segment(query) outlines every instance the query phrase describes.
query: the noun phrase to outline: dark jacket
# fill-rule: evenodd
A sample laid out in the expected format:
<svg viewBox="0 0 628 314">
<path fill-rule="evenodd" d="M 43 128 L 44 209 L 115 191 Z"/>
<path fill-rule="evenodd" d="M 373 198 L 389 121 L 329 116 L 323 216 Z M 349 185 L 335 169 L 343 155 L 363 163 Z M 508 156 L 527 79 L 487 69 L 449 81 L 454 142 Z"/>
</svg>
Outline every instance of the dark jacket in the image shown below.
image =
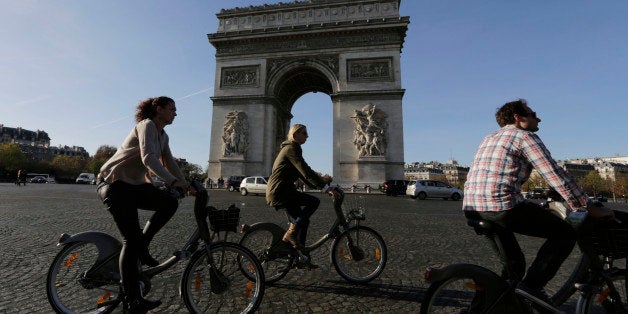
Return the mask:
<svg viewBox="0 0 628 314">
<path fill-rule="evenodd" d="M 302 157 L 302 151 L 300 143 L 288 140 L 281 143 L 281 149 L 274 162 L 271 175 L 267 186 L 266 195 L 267 203 L 271 206 L 283 206 L 293 198 L 298 192 L 295 183 L 299 178 L 308 185 L 315 188 L 323 188 L 326 183 L 322 177 L 311 169 Z"/>
</svg>

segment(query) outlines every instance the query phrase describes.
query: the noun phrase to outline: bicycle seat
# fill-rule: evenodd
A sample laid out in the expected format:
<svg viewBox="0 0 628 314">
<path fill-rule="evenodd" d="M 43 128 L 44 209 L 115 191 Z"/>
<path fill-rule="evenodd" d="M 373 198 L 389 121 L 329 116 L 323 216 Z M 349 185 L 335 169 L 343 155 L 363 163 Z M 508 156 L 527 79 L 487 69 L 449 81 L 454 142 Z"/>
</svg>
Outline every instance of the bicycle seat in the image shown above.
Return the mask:
<svg viewBox="0 0 628 314">
<path fill-rule="evenodd" d="M 494 224 L 489 221 L 480 219 L 467 219 L 467 224 L 475 229 L 476 234 L 480 235 L 485 234 L 491 234 L 495 232 L 495 228 Z"/>
</svg>

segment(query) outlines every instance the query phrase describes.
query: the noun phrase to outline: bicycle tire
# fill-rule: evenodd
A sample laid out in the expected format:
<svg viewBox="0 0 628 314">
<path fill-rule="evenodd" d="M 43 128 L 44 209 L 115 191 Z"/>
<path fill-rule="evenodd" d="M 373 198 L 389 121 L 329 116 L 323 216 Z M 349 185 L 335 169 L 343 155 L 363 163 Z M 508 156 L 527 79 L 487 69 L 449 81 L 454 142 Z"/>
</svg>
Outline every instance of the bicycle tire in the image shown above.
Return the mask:
<svg viewBox="0 0 628 314">
<path fill-rule="evenodd" d="M 445 313 L 501 313 L 512 312 L 513 308 L 513 298 L 503 298 L 501 302 L 497 303 L 503 292 L 508 290 L 508 285 L 502 278 L 493 272 L 481 266 L 470 264 L 455 264 L 433 271 L 434 280 L 429 287 L 421 303 L 420 314 Z"/>
<path fill-rule="evenodd" d="M 243 234 L 239 244 L 252 251 L 261 263 L 265 278 L 265 283 L 270 284 L 274 283 L 285 277 L 290 270 L 295 258 L 294 256 L 280 252 L 275 253 L 276 250 L 270 250 L 280 244 L 281 239 L 274 235 L 270 225 L 262 225 L 248 230 Z"/>
<path fill-rule="evenodd" d="M 264 276 L 261 266 L 251 251 L 237 244 L 228 242 L 211 243 L 210 249 L 215 268 L 209 267 L 207 251 L 203 248 L 194 253 L 184 271 L 181 279 L 180 290 L 183 300 L 190 313 L 252 313 L 258 308 L 262 301 L 265 289 Z M 248 278 L 254 276 L 254 281 Z"/>
<path fill-rule="evenodd" d="M 363 284 L 371 281 L 379 276 L 383 271 L 386 265 L 387 259 L 387 247 L 382 237 L 374 230 L 368 227 L 362 226 L 354 226 L 344 231 L 333 241 L 332 246 L 331 258 L 334 266 L 339 275 L 350 282 Z M 350 248 L 350 242 L 355 246 Z"/>
<path fill-rule="evenodd" d="M 108 265 L 111 269 L 107 272 L 100 272 L 99 278 L 85 278 L 85 274 L 96 262 L 98 255 L 98 249 L 94 243 L 88 242 L 74 242 L 64 246 L 54 259 L 47 273 L 46 285 L 47 299 L 56 313 L 110 313 L 122 302 L 119 273 L 117 269 L 117 259 Z"/>
<path fill-rule="evenodd" d="M 628 310 L 625 305 L 628 301 L 628 289 L 626 279 L 626 269 L 615 269 L 610 277 L 618 293 L 620 298 L 619 302 L 614 302 L 610 296 L 609 298 L 609 287 L 605 284 L 599 289 L 594 289 L 590 292 L 581 294 L 577 302 L 576 309 L 576 313 L 590 314 L 601 313 L 626 313 Z"/>
</svg>

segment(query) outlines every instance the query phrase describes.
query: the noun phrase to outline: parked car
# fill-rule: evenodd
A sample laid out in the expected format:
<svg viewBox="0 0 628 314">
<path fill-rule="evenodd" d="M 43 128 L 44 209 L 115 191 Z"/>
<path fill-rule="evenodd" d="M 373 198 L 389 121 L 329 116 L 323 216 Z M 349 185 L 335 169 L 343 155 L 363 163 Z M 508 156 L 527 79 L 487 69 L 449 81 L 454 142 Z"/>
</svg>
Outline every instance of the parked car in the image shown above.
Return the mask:
<svg viewBox="0 0 628 314">
<path fill-rule="evenodd" d="M 245 176 L 229 176 L 225 182 L 225 186 L 228 191 L 235 191 L 239 190 L 240 185 Z"/>
<path fill-rule="evenodd" d="M 91 184 L 95 185 L 96 183 L 96 178 L 94 174 L 92 173 L 81 173 L 76 179 L 76 183 L 79 184 Z"/>
<path fill-rule="evenodd" d="M 29 181 L 32 183 L 48 183 L 47 179 L 45 177 L 41 176 L 35 176 Z"/>
<path fill-rule="evenodd" d="M 243 179 L 239 187 L 241 195 L 245 196 L 250 193 L 257 194 L 265 194 L 266 192 L 267 183 L 269 178 L 267 177 L 255 176 L 247 177 Z"/>
<path fill-rule="evenodd" d="M 406 189 L 408 184 L 408 181 L 404 180 L 388 180 L 381 184 L 380 187 L 380 191 L 388 196 L 400 195 L 404 195 L 406 193 Z"/>
<path fill-rule="evenodd" d="M 442 198 L 446 200 L 449 199 L 456 201 L 460 200 L 462 198 L 463 194 L 462 190 L 459 189 L 448 184 L 447 183 L 435 180 L 418 180 L 414 181 L 411 181 L 407 187 L 406 194 L 414 198 L 418 198 L 421 200 L 428 198 Z"/>
</svg>

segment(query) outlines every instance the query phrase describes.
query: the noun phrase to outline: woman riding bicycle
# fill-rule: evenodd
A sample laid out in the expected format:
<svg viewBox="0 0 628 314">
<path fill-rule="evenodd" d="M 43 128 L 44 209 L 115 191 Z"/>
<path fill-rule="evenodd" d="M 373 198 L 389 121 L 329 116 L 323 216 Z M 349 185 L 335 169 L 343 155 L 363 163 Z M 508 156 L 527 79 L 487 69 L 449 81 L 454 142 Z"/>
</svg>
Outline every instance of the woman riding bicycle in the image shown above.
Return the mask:
<svg viewBox="0 0 628 314">
<path fill-rule="evenodd" d="M 311 195 L 298 191 L 295 183 L 299 179 L 309 185 L 320 189 L 333 197 L 338 197 L 338 192 L 329 187 L 329 182 L 311 169 L 303 158 L 301 146 L 306 142 L 308 135 L 306 125 L 296 124 L 290 128 L 287 140 L 281 144 L 281 149 L 274 162 L 271 175 L 267 186 L 266 195 L 267 203 L 277 209 L 284 208 L 291 219 L 290 227 L 283 237 L 283 241 L 290 243 L 293 247 L 298 248 L 305 245 L 310 216 L 315 212 L 320 203 L 319 199 Z M 314 264 L 309 266 L 316 267 Z"/>
<path fill-rule="evenodd" d="M 163 96 L 144 100 L 136 108 L 135 118 L 137 123 L 118 150 L 101 168 L 98 177 L 99 183 L 97 189 L 99 196 L 110 212 L 123 238 L 123 243 L 119 263 L 126 304 L 130 313 L 139 313 L 148 311 L 160 305 L 160 301 L 145 300 L 140 293 L 138 267 L 138 259 L 143 265 L 156 266 L 160 263 L 149 254 L 148 247 L 153 237 L 169 220 L 175 213 L 178 207 L 178 201 L 175 197 L 163 192 L 153 185 L 150 173 L 154 173 L 170 186 L 178 189 L 182 192 L 189 190 L 189 185 L 170 151 L 168 135 L 164 132 L 164 127 L 172 123 L 176 115 L 175 101 L 168 97 Z M 139 225 L 138 208 L 155 211 L 142 230 Z"/>
</svg>

